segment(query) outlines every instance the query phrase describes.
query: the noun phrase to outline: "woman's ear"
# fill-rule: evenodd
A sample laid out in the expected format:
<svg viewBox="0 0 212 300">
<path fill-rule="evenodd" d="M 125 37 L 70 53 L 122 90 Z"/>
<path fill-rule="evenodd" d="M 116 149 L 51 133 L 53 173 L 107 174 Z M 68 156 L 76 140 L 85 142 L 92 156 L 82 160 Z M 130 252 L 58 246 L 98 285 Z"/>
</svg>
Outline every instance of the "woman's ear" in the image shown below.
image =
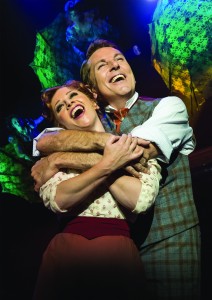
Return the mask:
<svg viewBox="0 0 212 300">
<path fill-rule="evenodd" d="M 93 94 L 94 99 L 97 99 L 97 95 L 98 96 L 96 92 L 92 92 Z"/>
<path fill-rule="evenodd" d="M 97 99 L 97 93 L 95 89 L 90 87 L 89 85 L 85 85 L 88 90 L 92 93 L 94 99 Z"/>
<path fill-rule="evenodd" d="M 94 101 L 93 100 L 93 105 L 96 110 L 100 109 L 100 108 L 96 102 Z"/>
</svg>

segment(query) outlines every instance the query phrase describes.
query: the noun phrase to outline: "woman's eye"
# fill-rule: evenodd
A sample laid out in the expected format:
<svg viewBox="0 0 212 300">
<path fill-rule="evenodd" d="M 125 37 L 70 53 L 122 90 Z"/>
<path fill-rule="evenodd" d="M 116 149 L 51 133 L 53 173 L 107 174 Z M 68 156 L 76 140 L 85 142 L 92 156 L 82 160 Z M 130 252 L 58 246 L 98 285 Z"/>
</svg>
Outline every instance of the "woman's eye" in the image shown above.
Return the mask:
<svg viewBox="0 0 212 300">
<path fill-rule="evenodd" d="M 76 92 L 74 92 L 69 94 L 69 99 L 71 99 L 79 94 Z"/>
<path fill-rule="evenodd" d="M 59 104 L 56 108 L 56 112 L 59 113 L 61 110 L 64 104 Z"/>
</svg>

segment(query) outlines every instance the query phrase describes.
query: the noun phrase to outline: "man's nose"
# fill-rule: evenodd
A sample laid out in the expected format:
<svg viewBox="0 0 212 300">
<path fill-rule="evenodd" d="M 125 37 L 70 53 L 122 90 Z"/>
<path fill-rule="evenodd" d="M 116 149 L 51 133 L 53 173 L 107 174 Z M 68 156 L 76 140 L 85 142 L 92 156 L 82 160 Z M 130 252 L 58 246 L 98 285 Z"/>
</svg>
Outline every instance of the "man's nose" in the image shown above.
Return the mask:
<svg viewBox="0 0 212 300">
<path fill-rule="evenodd" d="M 114 70 L 116 70 L 120 68 L 118 61 L 111 61 L 110 64 L 111 71 Z"/>
</svg>

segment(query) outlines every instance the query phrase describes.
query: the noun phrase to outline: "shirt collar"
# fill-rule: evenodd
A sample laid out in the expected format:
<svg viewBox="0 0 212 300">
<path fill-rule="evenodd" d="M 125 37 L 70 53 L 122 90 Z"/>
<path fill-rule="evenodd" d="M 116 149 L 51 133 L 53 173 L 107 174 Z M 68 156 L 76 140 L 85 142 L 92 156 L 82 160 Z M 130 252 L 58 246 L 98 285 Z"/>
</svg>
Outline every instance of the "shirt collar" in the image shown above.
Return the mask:
<svg viewBox="0 0 212 300">
<path fill-rule="evenodd" d="M 135 103 L 138 98 L 138 94 L 136 91 L 133 96 L 128 100 L 127 101 L 125 105 L 125 109 L 126 108 L 130 109 L 134 103 Z M 109 105 L 105 107 L 105 112 L 109 113 L 115 111 L 116 109 L 110 105 Z"/>
</svg>

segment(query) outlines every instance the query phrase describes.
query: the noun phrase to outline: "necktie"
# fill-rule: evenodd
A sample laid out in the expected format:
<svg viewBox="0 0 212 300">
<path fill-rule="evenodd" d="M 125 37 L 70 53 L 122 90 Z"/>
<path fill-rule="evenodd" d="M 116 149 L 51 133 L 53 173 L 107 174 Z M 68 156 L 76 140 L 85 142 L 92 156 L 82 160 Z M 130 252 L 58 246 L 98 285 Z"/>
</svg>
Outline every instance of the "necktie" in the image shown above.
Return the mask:
<svg viewBox="0 0 212 300">
<path fill-rule="evenodd" d="M 129 110 L 128 108 L 124 108 L 120 109 L 116 111 L 115 110 L 112 114 L 113 122 L 115 123 L 116 127 L 117 134 L 118 133 L 120 133 L 120 129 L 121 123 L 127 114 Z"/>
</svg>

